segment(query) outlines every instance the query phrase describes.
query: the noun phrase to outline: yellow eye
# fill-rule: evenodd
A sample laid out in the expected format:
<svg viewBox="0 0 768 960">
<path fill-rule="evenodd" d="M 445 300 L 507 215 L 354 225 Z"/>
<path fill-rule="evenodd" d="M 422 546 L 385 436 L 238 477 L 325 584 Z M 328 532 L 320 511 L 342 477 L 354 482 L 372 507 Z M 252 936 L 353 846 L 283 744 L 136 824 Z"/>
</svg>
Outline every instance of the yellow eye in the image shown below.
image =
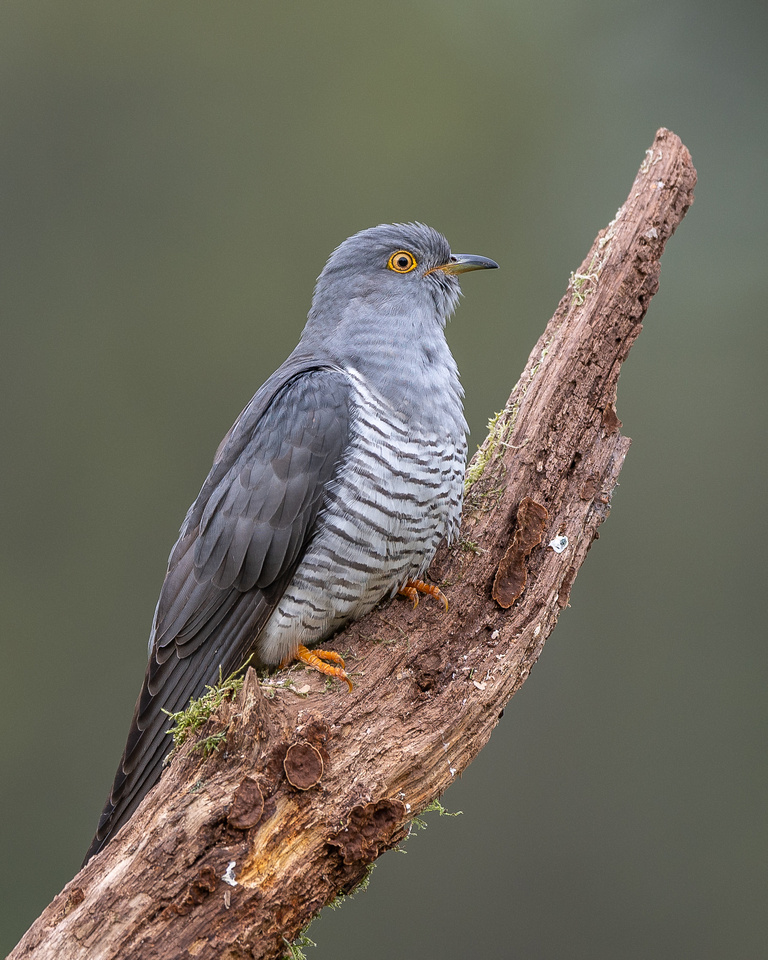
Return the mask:
<svg viewBox="0 0 768 960">
<path fill-rule="evenodd" d="M 410 272 L 416 268 L 417 262 L 413 254 L 405 250 L 398 250 L 390 256 L 388 263 L 388 268 L 398 273 L 404 274 Z"/>
</svg>

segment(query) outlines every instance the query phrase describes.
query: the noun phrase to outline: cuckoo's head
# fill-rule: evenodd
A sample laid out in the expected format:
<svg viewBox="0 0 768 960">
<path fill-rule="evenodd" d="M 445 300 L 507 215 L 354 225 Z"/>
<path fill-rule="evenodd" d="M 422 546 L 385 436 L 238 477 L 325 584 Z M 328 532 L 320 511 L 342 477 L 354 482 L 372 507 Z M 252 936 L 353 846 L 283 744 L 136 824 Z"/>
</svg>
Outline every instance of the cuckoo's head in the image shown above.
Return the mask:
<svg viewBox="0 0 768 960">
<path fill-rule="evenodd" d="M 332 253 L 317 282 L 310 319 L 313 324 L 337 325 L 347 315 L 359 319 L 367 314 L 373 322 L 386 324 L 388 317 L 394 323 L 410 320 L 428 324 L 436 320 L 442 327 L 455 307 L 460 293 L 458 274 L 474 270 L 495 268 L 499 265 L 485 257 L 452 253 L 446 238 L 428 226 L 418 223 L 382 225 L 362 231 L 346 240 Z"/>
</svg>

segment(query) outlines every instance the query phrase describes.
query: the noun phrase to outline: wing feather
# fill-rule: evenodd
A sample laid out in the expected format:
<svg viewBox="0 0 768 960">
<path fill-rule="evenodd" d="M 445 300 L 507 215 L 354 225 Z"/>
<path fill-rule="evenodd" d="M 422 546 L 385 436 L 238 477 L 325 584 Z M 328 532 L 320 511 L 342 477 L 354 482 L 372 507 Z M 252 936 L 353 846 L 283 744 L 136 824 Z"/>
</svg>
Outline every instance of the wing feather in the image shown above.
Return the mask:
<svg viewBox="0 0 768 960">
<path fill-rule="evenodd" d="M 225 677 L 242 665 L 256 646 L 258 636 L 291 578 L 311 537 L 327 491 L 341 468 L 349 439 L 351 405 L 349 381 L 342 371 L 294 356 L 259 391 L 222 442 L 208 478 L 189 511 L 170 559 L 154 620 L 148 665 L 123 756 L 86 861 L 127 821 L 160 774 L 163 758 L 170 748 L 167 711 L 178 712 L 217 680 L 220 668 Z"/>
</svg>

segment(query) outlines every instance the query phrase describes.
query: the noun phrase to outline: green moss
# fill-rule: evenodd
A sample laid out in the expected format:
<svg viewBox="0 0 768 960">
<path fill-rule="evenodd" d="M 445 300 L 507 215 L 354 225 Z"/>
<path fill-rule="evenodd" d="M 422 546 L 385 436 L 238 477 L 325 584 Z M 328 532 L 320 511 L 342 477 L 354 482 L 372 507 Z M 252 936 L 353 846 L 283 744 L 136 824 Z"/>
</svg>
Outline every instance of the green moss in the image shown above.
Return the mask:
<svg viewBox="0 0 768 960">
<path fill-rule="evenodd" d="M 296 940 L 292 943 L 288 941 L 284 936 L 283 939 L 287 947 L 287 951 L 284 955 L 284 960 L 306 960 L 306 956 L 303 949 L 309 946 L 315 947 L 316 943 L 309 938 L 303 931 Z"/>
<path fill-rule="evenodd" d="M 173 749 L 169 757 L 175 753 L 190 736 L 194 735 L 222 704 L 225 700 L 234 696 L 242 687 L 244 680 L 244 675 L 251 658 L 240 668 L 224 680 L 219 668 L 219 680 L 214 684 L 206 687 L 206 691 L 199 699 L 192 699 L 183 711 L 175 712 L 163 711 L 170 717 L 172 724 L 168 732 L 173 737 Z M 216 751 L 226 738 L 226 729 L 208 737 L 195 744 L 195 748 L 207 756 Z"/>
<path fill-rule="evenodd" d="M 466 552 L 470 552 L 477 555 L 481 554 L 483 552 L 476 541 L 471 540 L 467 538 L 461 537 L 458 542 L 458 547 Z"/>
<path fill-rule="evenodd" d="M 375 865 L 375 863 L 371 863 L 367 865 L 365 873 L 361 881 L 348 893 L 339 893 L 328 905 L 331 909 L 336 910 L 343 904 L 346 899 L 355 897 L 358 893 L 363 892 L 368 888 Z"/>
<path fill-rule="evenodd" d="M 488 464 L 493 458 L 499 446 L 504 446 L 513 426 L 517 410 L 516 404 L 511 411 L 502 410 L 494 415 L 488 422 L 487 427 L 489 432 L 484 442 L 480 447 L 465 476 L 464 487 L 465 494 L 469 492 L 471 488 L 483 474 Z"/>
<path fill-rule="evenodd" d="M 519 385 L 519 389 L 516 388 L 517 397 L 509 407 L 495 414 L 488 422 L 488 434 L 469 467 L 465 476 L 464 487 L 465 495 L 469 494 L 472 487 L 482 476 L 489 463 L 505 448 L 510 448 L 509 441 L 514 430 L 522 401 L 548 353 L 552 342 L 551 338 L 545 342 L 538 359 L 532 367 L 526 382 Z M 483 495 L 483 499 L 503 492 L 503 487 L 494 491 L 488 491 Z M 514 449 L 520 449 L 528 443 L 527 437 Z"/>
<path fill-rule="evenodd" d="M 227 730 L 226 729 L 201 740 L 195 744 L 194 749 L 202 753 L 203 757 L 206 758 L 216 752 L 221 745 L 225 742 Z"/>
<path fill-rule="evenodd" d="M 419 816 L 413 818 L 412 823 L 417 830 L 424 830 L 427 826 L 427 822 L 421 818 L 426 814 L 434 812 L 438 813 L 440 817 L 446 816 L 451 817 L 461 816 L 464 811 L 449 812 L 444 808 L 439 799 L 435 799 L 427 806 L 424 809 Z"/>
<path fill-rule="evenodd" d="M 582 305 L 585 301 L 591 287 L 597 283 L 602 264 L 598 259 L 596 252 L 592 257 L 586 273 L 571 272 L 570 277 L 570 285 L 573 291 L 571 305 L 576 306 Z"/>
</svg>

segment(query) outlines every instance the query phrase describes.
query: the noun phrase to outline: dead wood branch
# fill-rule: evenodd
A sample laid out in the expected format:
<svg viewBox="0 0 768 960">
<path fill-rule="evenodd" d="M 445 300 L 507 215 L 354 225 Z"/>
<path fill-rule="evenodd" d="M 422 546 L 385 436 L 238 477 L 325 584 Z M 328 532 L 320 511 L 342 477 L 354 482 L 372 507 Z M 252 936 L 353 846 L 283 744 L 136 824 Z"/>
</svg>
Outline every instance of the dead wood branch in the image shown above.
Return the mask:
<svg viewBox="0 0 768 960">
<path fill-rule="evenodd" d="M 425 600 L 414 612 L 401 600 L 375 612 L 334 640 L 351 668 L 356 687 L 350 695 L 338 682 L 327 689 L 318 674 L 293 671 L 293 687 L 261 682 L 250 670 L 241 692 L 209 721 L 199 737 L 225 731 L 225 745 L 206 760 L 187 743 L 127 826 L 58 895 L 10 955 L 13 960 L 211 957 L 275 958 L 327 902 L 359 884 L 372 860 L 404 838 L 410 820 L 451 784 L 486 743 L 507 701 L 526 679 L 569 596 L 577 572 L 610 509 L 611 495 L 629 445 L 615 411 L 618 376 L 657 287 L 663 248 L 691 204 L 696 175 L 688 152 L 675 135 L 661 128 L 617 217 L 599 234 L 532 353 L 521 378 L 469 469 L 462 544 L 440 552 L 430 572 L 450 593 L 449 613 Z"/>
</svg>

